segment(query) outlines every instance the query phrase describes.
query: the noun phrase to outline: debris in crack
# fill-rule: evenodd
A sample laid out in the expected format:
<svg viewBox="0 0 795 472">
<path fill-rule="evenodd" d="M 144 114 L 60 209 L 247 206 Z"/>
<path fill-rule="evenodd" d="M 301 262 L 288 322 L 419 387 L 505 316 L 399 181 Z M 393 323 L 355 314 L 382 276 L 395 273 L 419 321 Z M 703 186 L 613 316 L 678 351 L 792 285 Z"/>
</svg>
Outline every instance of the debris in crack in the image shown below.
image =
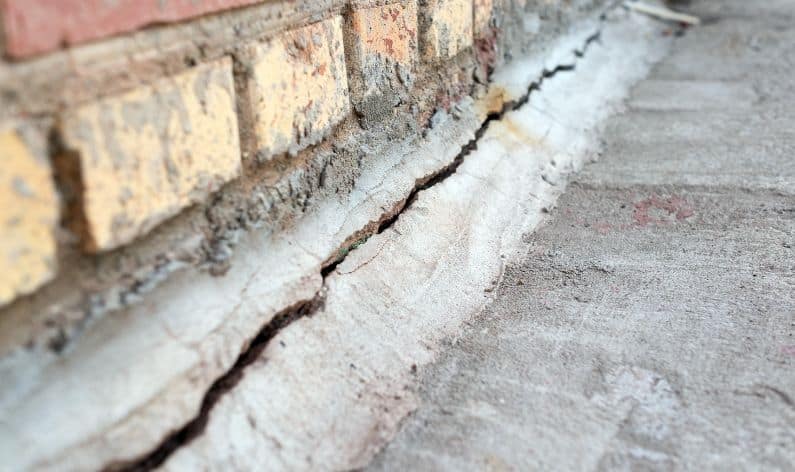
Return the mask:
<svg viewBox="0 0 795 472">
<path fill-rule="evenodd" d="M 189 422 L 163 440 L 158 447 L 141 458 L 131 462 L 109 464 L 107 471 L 148 471 L 159 467 L 175 452 L 202 434 L 208 422 L 210 413 L 223 395 L 235 387 L 243 377 L 246 367 L 252 364 L 260 356 L 271 340 L 294 321 L 314 314 L 323 308 L 325 300 L 325 280 L 350 253 L 374 234 L 379 234 L 393 226 L 403 212 L 410 208 L 421 192 L 437 185 L 456 173 L 467 155 L 477 149 L 479 140 L 484 136 L 493 121 L 499 121 L 508 113 L 518 109 L 527 103 L 532 93 L 540 89 L 545 80 L 552 78 L 559 73 L 575 71 L 576 63 L 558 65 L 550 70 L 544 70 L 539 77 L 528 86 L 526 91 L 520 98 L 503 103 L 499 111 L 488 114 L 471 140 L 463 146 L 451 163 L 434 173 L 418 181 L 405 199 L 383 215 L 381 220 L 362 229 L 352 236 L 329 260 L 322 264 L 321 269 L 324 284 L 313 298 L 299 303 L 282 311 L 263 327 L 251 343 L 240 355 L 232 368 L 214 382 L 204 397 L 198 414 Z M 581 49 L 573 50 L 575 58 L 583 58 L 590 45 L 601 37 L 601 32 L 597 31 L 586 39 Z"/>
</svg>

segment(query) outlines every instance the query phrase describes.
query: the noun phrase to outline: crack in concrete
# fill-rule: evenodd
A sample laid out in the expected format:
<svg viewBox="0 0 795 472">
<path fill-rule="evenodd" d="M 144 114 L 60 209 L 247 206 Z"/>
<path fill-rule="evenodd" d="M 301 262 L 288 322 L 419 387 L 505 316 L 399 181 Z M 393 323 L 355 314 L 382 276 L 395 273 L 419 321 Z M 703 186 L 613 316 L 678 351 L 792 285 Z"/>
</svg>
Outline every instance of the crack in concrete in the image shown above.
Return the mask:
<svg viewBox="0 0 795 472">
<path fill-rule="evenodd" d="M 224 395 L 235 387 L 243 377 L 246 368 L 257 360 L 272 339 L 283 329 L 288 326 L 294 321 L 301 318 L 311 316 L 323 307 L 325 302 L 324 290 L 322 289 L 311 299 L 297 304 L 287 308 L 279 313 L 263 327 L 247 348 L 243 351 L 231 369 L 215 381 L 205 395 L 198 413 L 194 418 L 178 430 L 172 433 L 155 449 L 142 458 L 132 463 L 110 464 L 105 471 L 150 471 L 163 464 L 174 452 L 200 435 L 206 427 L 211 411 L 215 405 Z"/>
<path fill-rule="evenodd" d="M 313 298 L 303 301 L 284 309 L 264 325 L 248 347 L 244 349 L 233 366 L 213 383 L 204 396 L 199 411 L 195 417 L 179 429 L 171 433 L 154 449 L 137 460 L 112 463 L 106 467 L 105 471 L 136 472 L 150 471 L 162 465 L 176 451 L 201 435 L 206 428 L 212 409 L 225 394 L 235 388 L 243 377 L 246 369 L 258 359 L 273 338 L 293 322 L 304 317 L 310 317 L 325 307 L 326 289 L 325 281 L 347 257 L 351 249 L 347 243 L 338 248 L 339 257 L 329 259 L 320 267 L 324 283 Z M 586 38 L 581 48 L 572 51 L 576 58 L 573 63 L 558 65 L 551 69 L 544 69 L 538 78 L 529 85 L 525 93 L 520 98 L 505 102 L 499 111 L 488 114 L 470 141 L 463 146 L 452 162 L 435 172 L 417 181 L 410 194 L 390 211 L 385 211 L 379 223 L 372 230 L 364 228 L 351 238 L 360 243 L 375 234 L 380 234 L 392 227 L 403 213 L 411 207 L 420 193 L 441 183 L 456 173 L 466 157 L 478 148 L 478 143 L 489 129 L 492 122 L 501 120 L 510 112 L 517 110 L 528 103 L 531 95 L 540 89 L 543 83 L 561 73 L 575 71 L 577 61 L 585 56 L 590 46 L 601 38 L 601 26 L 596 32 Z M 606 14 L 600 16 L 601 23 L 605 20 Z"/>
<path fill-rule="evenodd" d="M 549 79 L 562 72 L 571 72 L 575 70 L 576 63 L 559 65 L 550 70 L 545 69 L 537 80 L 531 83 L 524 95 L 518 99 L 506 102 L 499 111 L 490 113 L 475 133 L 474 137 L 466 144 L 452 162 L 435 173 L 428 176 L 417 184 L 392 217 L 382 222 L 378 229 L 377 235 L 392 227 L 402 213 L 412 205 L 420 193 L 444 181 L 456 172 L 463 162 L 466 156 L 478 148 L 477 144 L 489 129 L 492 122 L 501 120 L 508 113 L 519 109 L 527 103 L 532 93 L 539 90 L 545 80 Z M 599 30 L 586 39 L 582 48 L 573 51 L 578 60 L 585 55 L 590 45 L 601 37 L 601 31 Z"/>
</svg>

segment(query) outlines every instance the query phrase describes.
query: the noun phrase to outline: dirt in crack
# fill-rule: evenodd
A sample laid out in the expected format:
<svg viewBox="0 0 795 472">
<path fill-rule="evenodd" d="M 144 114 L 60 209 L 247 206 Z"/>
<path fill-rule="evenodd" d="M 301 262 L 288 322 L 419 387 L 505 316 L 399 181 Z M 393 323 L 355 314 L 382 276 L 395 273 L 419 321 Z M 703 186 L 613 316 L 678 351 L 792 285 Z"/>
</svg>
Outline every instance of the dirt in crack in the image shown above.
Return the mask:
<svg viewBox="0 0 795 472">
<path fill-rule="evenodd" d="M 321 269 L 324 280 L 323 286 L 313 299 L 301 302 L 282 311 L 263 327 L 248 347 L 240 355 L 231 369 L 214 382 L 203 398 L 199 414 L 178 430 L 172 433 L 154 450 L 134 462 L 115 463 L 106 467 L 106 471 L 140 472 L 153 470 L 161 465 L 175 452 L 192 441 L 203 433 L 209 420 L 210 412 L 225 393 L 233 389 L 243 377 L 246 368 L 259 358 L 272 339 L 293 322 L 299 319 L 313 315 L 325 306 L 325 280 L 347 256 L 347 250 L 343 255 Z M 531 83 L 524 94 L 518 99 L 504 103 L 499 111 L 489 114 L 468 143 L 464 145 L 452 162 L 435 173 L 418 182 L 403 203 L 396 208 L 393 215 L 382 222 L 374 232 L 379 234 L 388 229 L 398 220 L 401 214 L 410 208 L 420 193 L 444 181 L 455 173 L 468 154 L 477 149 L 478 143 L 488 130 L 492 122 L 500 120 L 508 113 L 518 109 L 527 103 L 532 93 L 540 89 L 543 83 L 559 73 L 575 71 L 576 63 L 559 65 L 551 70 L 545 69 L 537 80 Z M 572 52 L 578 59 L 583 57 L 592 43 L 599 40 L 601 32 L 596 32 L 585 40 L 582 48 Z"/>
</svg>

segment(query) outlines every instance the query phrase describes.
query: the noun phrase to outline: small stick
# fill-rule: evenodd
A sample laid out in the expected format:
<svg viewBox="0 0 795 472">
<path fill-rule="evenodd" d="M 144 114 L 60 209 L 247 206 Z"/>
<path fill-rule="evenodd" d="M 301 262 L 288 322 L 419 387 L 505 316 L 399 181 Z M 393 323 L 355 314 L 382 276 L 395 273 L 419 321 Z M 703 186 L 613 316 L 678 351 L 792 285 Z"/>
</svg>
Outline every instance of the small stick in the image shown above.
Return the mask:
<svg viewBox="0 0 795 472">
<path fill-rule="evenodd" d="M 700 18 L 692 15 L 676 12 L 667 8 L 655 6 L 639 2 L 625 2 L 625 6 L 635 11 L 667 20 L 675 21 L 691 25 L 699 25 L 701 22 Z"/>
</svg>

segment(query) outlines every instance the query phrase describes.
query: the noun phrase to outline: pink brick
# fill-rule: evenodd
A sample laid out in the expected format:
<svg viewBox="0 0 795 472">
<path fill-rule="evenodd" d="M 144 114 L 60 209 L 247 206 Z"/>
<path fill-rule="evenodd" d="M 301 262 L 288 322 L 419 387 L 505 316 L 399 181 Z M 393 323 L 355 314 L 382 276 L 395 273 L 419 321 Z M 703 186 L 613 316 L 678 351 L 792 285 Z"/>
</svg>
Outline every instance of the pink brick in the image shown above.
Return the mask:
<svg viewBox="0 0 795 472">
<path fill-rule="evenodd" d="M 263 0 L 0 0 L 0 13 L 2 17 L 6 54 L 18 58 L 51 51 L 65 45 L 72 45 L 135 30 L 150 24 L 175 22 L 218 11 L 257 3 Z"/>
</svg>

